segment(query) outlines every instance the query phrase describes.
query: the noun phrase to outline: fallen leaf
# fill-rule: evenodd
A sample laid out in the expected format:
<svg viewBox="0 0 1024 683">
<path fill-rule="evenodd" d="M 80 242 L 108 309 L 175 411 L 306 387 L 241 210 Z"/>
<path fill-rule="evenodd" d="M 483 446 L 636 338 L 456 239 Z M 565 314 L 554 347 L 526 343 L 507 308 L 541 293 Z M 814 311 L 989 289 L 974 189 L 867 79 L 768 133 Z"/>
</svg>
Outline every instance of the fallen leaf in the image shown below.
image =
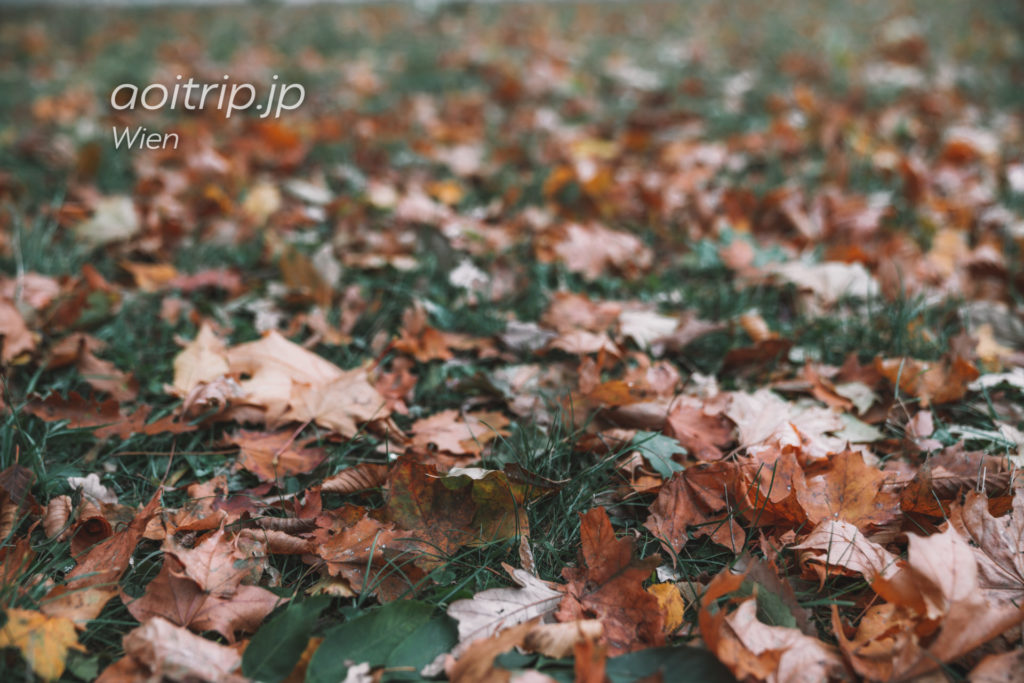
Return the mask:
<svg viewBox="0 0 1024 683">
<path fill-rule="evenodd" d="M 46 615 L 38 611 L 19 609 L 11 607 L 6 610 L 6 622 L 0 630 L 0 647 L 14 647 L 18 649 L 35 674 L 46 680 L 52 680 L 60 678 L 64 672 L 68 651 L 73 649 L 85 652 L 85 648 L 78 643 L 78 635 L 73 622 L 65 617 Z"/>
<path fill-rule="evenodd" d="M 74 229 L 78 237 L 86 243 L 94 247 L 101 246 L 114 242 L 125 241 L 135 236 L 141 228 L 141 222 L 131 197 L 118 195 L 100 198 L 96 203 L 92 217 L 76 225 Z"/>
<path fill-rule="evenodd" d="M 214 381 L 230 372 L 226 348 L 222 340 L 218 337 L 209 323 L 203 322 L 195 339 L 185 345 L 184 349 L 175 357 L 173 364 L 174 376 L 171 393 L 181 398 L 186 397 L 202 384 Z"/>
<path fill-rule="evenodd" d="M 642 582 L 648 578 L 661 560 L 656 555 L 640 560 L 634 558 L 632 538 L 617 539 L 604 508 L 596 508 L 581 515 L 582 567 L 563 569 L 562 574 L 569 584 L 556 614 L 557 619 L 563 622 L 595 617 L 601 620 L 610 653 L 618 654 L 646 647 L 655 647 L 665 643 L 664 618 L 656 597 L 643 589 Z"/>
<path fill-rule="evenodd" d="M 897 518 L 900 508 L 899 495 L 896 491 L 885 488 L 886 475 L 878 469 L 867 465 L 860 453 L 852 451 L 842 451 L 806 470 L 806 487 L 797 488 L 797 497 L 811 523 L 816 524 L 826 519 L 842 520 L 850 522 L 862 529 L 882 525 Z"/>
<path fill-rule="evenodd" d="M 819 523 L 801 543 L 793 546 L 793 550 L 802 550 L 807 552 L 800 553 L 801 565 L 815 567 L 822 584 L 829 575 L 830 570 L 839 569 L 862 576 L 869 581 L 878 576 L 890 576 L 896 569 L 899 558 L 881 546 L 868 540 L 855 525 L 843 520 L 825 519 Z"/>
<path fill-rule="evenodd" d="M 10 364 L 23 355 L 32 353 L 36 349 L 37 337 L 28 328 L 22 315 L 11 301 L 4 299 L 0 299 L 0 340 L 2 351 L 0 359 L 4 364 Z"/>
<path fill-rule="evenodd" d="M 644 525 L 661 541 L 663 546 L 674 559 L 687 542 L 691 531 L 698 536 L 707 536 L 717 543 L 738 552 L 745 542 L 746 535 L 730 515 L 729 491 L 736 477 L 736 467 L 731 463 L 717 462 L 688 468 L 675 474 L 663 485 L 650 509 L 650 514 Z"/>
<path fill-rule="evenodd" d="M 557 608 L 563 596 L 563 592 L 523 570 L 510 567 L 506 565 L 505 569 L 519 587 L 511 588 L 495 588 L 476 593 L 471 599 L 457 600 L 448 607 L 447 614 L 458 622 L 459 644 L 451 653 L 457 658 L 474 642 L 480 639 L 492 637 L 505 628 L 552 614 Z"/>
<path fill-rule="evenodd" d="M 660 609 L 664 616 L 665 622 L 664 629 L 666 634 L 671 635 L 683 625 L 685 606 L 681 593 L 674 583 L 666 582 L 651 585 L 647 590 L 657 598 Z"/>
<path fill-rule="evenodd" d="M 146 673 L 155 678 L 175 681 L 198 680 L 216 680 L 228 683 L 242 683 L 245 679 L 236 673 L 241 664 L 241 654 L 234 648 L 222 645 L 193 634 L 185 629 L 159 617 L 153 617 L 123 637 L 125 658 L 135 665 L 135 670 Z M 119 662 L 109 668 L 99 680 L 104 681 L 108 671 L 118 666 Z"/>
<path fill-rule="evenodd" d="M 1019 604 L 1024 595 L 1024 558 L 1021 545 L 1024 540 L 1024 493 L 1019 489 L 1014 492 L 1012 509 L 1010 513 L 1001 517 L 995 517 L 990 513 L 988 498 L 974 490 L 967 493 L 959 519 L 954 516 L 953 523 L 960 523 L 962 535 L 971 541 L 978 569 L 978 580 L 980 588 L 997 604 Z"/>
<path fill-rule="evenodd" d="M 886 359 L 876 358 L 875 364 L 878 371 L 893 385 L 906 395 L 920 398 L 922 408 L 926 408 L 934 404 L 942 404 L 961 399 L 965 394 L 972 382 L 978 378 L 980 373 L 970 361 L 957 355 L 932 363 L 906 358 Z"/>
<path fill-rule="evenodd" d="M 456 410 L 447 410 L 414 422 L 410 429 L 412 445 L 425 449 L 432 448 L 458 456 L 479 456 L 487 444 L 494 439 L 508 436 L 509 432 L 504 429 L 510 422 L 503 414 L 495 412 L 461 414 Z"/>
<path fill-rule="evenodd" d="M 296 440 L 292 431 L 266 432 L 255 432 L 242 430 L 228 437 L 229 442 L 239 447 L 239 465 L 256 475 L 262 481 L 281 481 L 286 477 L 312 472 L 326 457 L 326 453 L 323 449 L 306 447 L 308 443 L 314 439 Z"/>
</svg>

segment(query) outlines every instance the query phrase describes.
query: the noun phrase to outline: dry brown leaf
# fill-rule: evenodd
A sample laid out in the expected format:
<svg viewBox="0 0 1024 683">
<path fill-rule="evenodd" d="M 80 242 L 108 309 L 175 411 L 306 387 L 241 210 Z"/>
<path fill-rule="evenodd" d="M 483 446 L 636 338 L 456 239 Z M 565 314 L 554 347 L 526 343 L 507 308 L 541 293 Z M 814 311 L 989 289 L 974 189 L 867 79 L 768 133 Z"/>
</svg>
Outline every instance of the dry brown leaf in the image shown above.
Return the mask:
<svg viewBox="0 0 1024 683">
<path fill-rule="evenodd" d="M 617 539 L 604 508 L 596 508 L 581 515 L 582 567 L 563 569 L 562 574 L 567 581 L 566 593 L 559 606 L 556 616 L 559 621 L 575 621 L 596 616 L 604 625 L 604 634 L 610 653 L 619 654 L 647 647 L 655 647 L 665 643 L 664 619 L 656 597 L 643 589 L 642 584 L 661 561 L 657 554 L 638 561 L 634 556 L 632 538 Z"/>
<path fill-rule="evenodd" d="M 856 671 L 864 676 L 886 679 L 919 676 L 937 668 L 944 662 L 953 661 L 1024 620 L 1024 607 L 990 602 L 980 590 L 978 569 L 974 551 L 951 524 L 944 532 L 925 537 L 909 533 L 910 545 L 907 562 L 887 577 L 878 577 L 871 583 L 875 591 L 892 605 L 875 606 L 866 616 L 853 639 L 847 638 L 834 608 L 833 621 L 841 648 Z"/>
<path fill-rule="evenodd" d="M 231 374 L 250 377 L 241 382 L 241 397 L 246 403 L 261 407 L 269 425 L 285 422 L 314 422 L 351 439 L 358 432 L 360 424 L 389 417 L 386 402 L 370 382 L 366 368 L 343 370 L 313 353 L 289 341 L 273 330 L 258 341 L 239 345 L 228 350 L 229 367 Z"/>
<path fill-rule="evenodd" d="M 613 230 L 596 223 L 585 225 L 571 223 L 563 227 L 561 239 L 553 246 L 553 252 L 568 270 L 582 274 L 586 279 L 595 280 L 610 271 L 627 276 L 634 276 L 649 268 L 653 260 L 653 253 L 640 239 L 631 234 Z"/>
<path fill-rule="evenodd" d="M 54 538 L 60 535 L 66 535 L 72 509 L 72 501 L 70 497 L 66 495 L 63 495 L 52 498 L 47 505 L 43 520 L 43 528 L 47 538 Z"/>
<path fill-rule="evenodd" d="M 474 683 L 481 682 L 496 683 L 509 681 L 509 672 L 495 666 L 494 661 L 498 656 L 520 644 L 536 624 L 527 622 L 506 629 L 491 637 L 474 642 L 450 668 L 446 666 L 446 672 L 451 683 Z"/>
<path fill-rule="evenodd" d="M 650 514 L 644 525 L 656 536 L 674 560 L 688 540 L 688 533 L 692 531 L 696 536 L 707 536 L 717 543 L 738 552 L 745 542 L 747 536 L 732 517 L 729 497 L 737 472 L 734 464 L 721 461 L 688 468 L 674 474 L 670 480 L 663 485 L 650 509 Z"/>
<path fill-rule="evenodd" d="M 20 313 L 12 301 L 0 298 L 0 353 L 0 362 L 6 365 L 14 362 L 24 355 L 32 353 L 36 349 L 37 337 L 29 329 Z"/>
<path fill-rule="evenodd" d="M 424 449 L 434 449 L 460 456 L 479 456 L 488 442 L 497 438 L 506 436 L 510 433 L 504 429 L 509 423 L 509 419 L 499 412 L 488 412 L 460 414 L 458 410 L 447 410 L 416 421 L 410 429 L 412 435 L 411 444 Z"/>
<path fill-rule="evenodd" d="M 966 393 L 970 384 L 980 376 L 977 368 L 968 360 L 958 355 L 936 362 L 927 362 L 906 358 L 884 359 L 876 358 L 875 364 L 878 371 L 893 385 L 906 395 L 919 398 L 922 406 L 926 408 L 933 404 L 941 404 L 961 399 Z"/>
<path fill-rule="evenodd" d="M 797 489 L 797 498 L 811 524 L 817 524 L 826 519 L 842 520 L 850 522 L 862 529 L 882 525 L 897 518 L 900 506 L 898 493 L 885 487 L 886 475 L 880 470 L 865 463 L 862 454 L 852 451 L 842 451 L 806 469 L 806 486 Z"/>
<path fill-rule="evenodd" d="M 296 440 L 294 431 L 258 432 L 242 430 L 228 437 L 229 442 L 239 447 L 239 465 L 256 475 L 262 481 L 280 481 L 287 477 L 312 472 L 326 457 L 326 453 L 323 449 L 306 447 L 313 439 Z"/>
<path fill-rule="evenodd" d="M 42 599 L 41 611 L 51 616 L 69 616 L 80 629 L 97 616 L 108 600 L 116 594 L 118 581 L 129 565 L 132 556 L 149 522 L 156 514 L 162 491 L 157 491 L 147 505 L 140 511 L 126 528 L 118 531 L 105 540 L 91 547 L 67 576 L 65 583 L 54 588 Z"/>
<path fill-rule="evenodd" d="M 996 518 L 989 512 L 989 502 L 986 496 L 975 491 L 967 492 L 959 520 L 954 515 L 953 524 L 959 522 L 960 530 L 964 537 L 970 539 L 977 563 L 979 586 L 997 604 L 1019 604 L 1024 595 L 1024 491 L 1017 489 L 1014 493 L 1011 513 Z"/>
<path fill-rule="evenodd" d="M 373 489 L 379 487 L 386 481 L 388 469 L 386 465 L 371 463 L 361 463 L 342 470 L 323 481 L 321 485 L 321 492 L 338 493 L 342 494 Z"/>
<path fill-rule="evenodd" d="M 881 546 L 867 539 L 854 524 L 844 520 L 826 519 L 819 523 L 800 544 L 791 547 L 795 550 L 808 551 L 800 554 L 801 565 L 814 567 L 823 583 L 832 569 L 840 569 L 860 575 L 870 581 L 876 576 L 888 576 L 896 571 L 898 558 Z"/>
<path fill-rule="evenodd" d="M 153 617 L 123 637 L 125 660 L 133 660 L 137 670 L 147 678 L 176 681 L 201 680 L 215 680 L 227 683 L 242 683 L 245 679 L 236 673 L 241 664 L 241 653 L 235 648 L 224 646 L 191 633 L 185 629 L 159 617 Z M 117 680 L 112 674 L 108 680 Z M 106 671 L 100 680 L 105 680 Z"/>
<path fill-rule="evenodd" d="M 131 273 L 137 287 L 144 292 L 155 292 L 162 289 L 179 275 L 177 269 L 170 263 L 159 263 L 155 264 L 124 261 L 120 265 Z"/>
<path fill-rule="evenodd" d="M 680 396 L 672 405 L 665 421 L 665 432 L 676 439 L 699 460 L 719 460 L 723 455 L 722 448 L 733 441 L 733 430 L 721 414 L 709 414 L 700 400 L 690 396 Z"/>
<path fill-rule="evenodd" d="M 739 607 L 724 619 L 728 630 L 723 643 L 728 642 L 731 647 L 719 647 L 717 654 L 739 679 L 751 674 L 760 677 L 761 666 L 749 667 L 748 662 L 752 655 L 760 664 L 766 655 L 775 666 L 763 679 L 771 683 L 813 683 L 845 677 L 846 668 L 842 658 L 836 648 L 793 628 L 767 625 L 757 619 L 757 609 L 756 600 L 750 599 L 742 602 Z"/>
</svg>

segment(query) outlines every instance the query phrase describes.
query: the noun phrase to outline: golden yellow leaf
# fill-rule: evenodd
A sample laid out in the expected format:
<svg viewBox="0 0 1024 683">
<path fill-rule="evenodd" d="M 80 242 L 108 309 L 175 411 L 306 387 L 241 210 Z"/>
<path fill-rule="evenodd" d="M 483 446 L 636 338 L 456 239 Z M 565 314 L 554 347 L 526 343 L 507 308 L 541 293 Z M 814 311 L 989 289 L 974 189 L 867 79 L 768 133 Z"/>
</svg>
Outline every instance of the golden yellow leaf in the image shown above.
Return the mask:
<svg viewBox="0 0 1024 683">
<path fill-rule="evenodd" d="M 650 585 L 646 590 L 657 598 L 659 607 L 665 618 L 664 629 L 666 633 L 673 633 L 682 626 L 684 619 L 685 604 L 678 588 L 671 582 Z"/>
<path fill-rule="evenodd" d="M 72 620 L 62 617 L 49 617 L 37 611 L 11 608 L 6 611 L 7 620 L 0 632 L 0 647 L 17 647 L 36 675 L 48 680 L 59 678 L 63 674 L 68 649 L 85 650 L 77 641 L 77 632 Z"/>
</svg>

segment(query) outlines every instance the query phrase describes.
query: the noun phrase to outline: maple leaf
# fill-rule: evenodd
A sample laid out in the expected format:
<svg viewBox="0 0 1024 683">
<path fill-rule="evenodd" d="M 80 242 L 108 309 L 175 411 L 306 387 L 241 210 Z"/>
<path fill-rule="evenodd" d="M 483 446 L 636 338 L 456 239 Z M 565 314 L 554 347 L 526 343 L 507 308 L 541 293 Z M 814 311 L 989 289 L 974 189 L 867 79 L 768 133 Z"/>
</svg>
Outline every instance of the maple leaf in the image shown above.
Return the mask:
<svg viewBox="0 0 1024 683">
<path fill-rule="evenodd" d="M 296 441 L 292 432 L 255 432 L 243 430 L 228 437 L 228 441 L 240 447 L 239 464 L 254 474 L 262 481 L 280 481 L 289 476 L 311 472 L 326 458 L 326 453 L 323 449 L 307 448 L 305 445 L 316 439 Z"/>
<path fill-rule="evenodd" d="M 448 340 L 445 334 L 439 330 L 428 325 L 426 311 L 422 306 L 418 305 L 407 310 L 403 316 L 402 336 L 393 342 L 393 346 L 398 352 L 410 354 L 419 362 L 424 363 L 434 360 L 449 360 L 454 357 L 449 348 Z"/>
<path fill-rule="evenodd" d="M 509 432 L 504 429 L 509 423 L 508 418 L 497 412 L 468 413 L 462 416 L 458 410 L 446 410 L 426 418 L 419 419 L 410 427 L 412 445 L 425 449 L 432 447 L 454 455 L 479 457 L 487 443 L 499 437 L 508 436 Z"/>
<path fill-rule="evenodd" d="M 561 260 L 570 271 L 579 273 L 589 280 L 599 279 L 606 271 L 613 270 L 626 275 L 634 275 L 649 268 L 653 259 L 653 252 L 635 236 L 628 233 L 613 230 L 596 223 L 585 225 L 570 223 L 562 229 L 562 238 L 553 247 L 554 254 Z"/>
<path fill-rule="evenodd" d="M 656 597 L 643 589 L 642 584 L 661 561 L 657 554 L 641 560 L 635 559 L 633 541 L 629 538 L 617 539 L 604 508 L 595 508 L 581 515 L 582 567 L 563 569 L 562 574 L 567 581 L 566 592 L 555 616 L 562 622 L 591 618 L 599 618 L 604 626 L 604 635 L 611 653 L 618 654 L 646 647 L 658 646 L 664 643 L 664 618 Z"/>
<path fill-rule="evenodd" d="M 766 451 L 773 452 L 787 446 L 798 447 L 807 457 L 819 459 L 845 448 L 845 441 L 828 434 L 843 429 L 842 420 L 830 410 L 813 405 L 795 404 L 786 401 L 768 389 L 760 389 L 752 394 L 733 392 L 726 414 L 737 426 L 740 445 L 750 454 L 755 456 Z"/>
<path fill-rule="evenodd" d="M 365 515 L 365 509 L 351 507 L 339 514 L 336 510 L 333 525 L 316 529 L 313 534 L 317 554 L 325 562 L 330 575 L 343 577 L 354 592 L 374 593 L 383 601 L 393 600 L 413 591 L 425 573 L 412 562 L 421 558 L 415 543 L 405 540 L 412 534 L 396 529 L 393 523 L 385 523 Z"/>
<path fill-rule="evenodd" d="M 50 616 L 37 611 L 12 608 L 6 610 L 6 622 L 0 629 L 0 648 L 9 647 L 17 647 L 35 674 L 47 680 L 53 680 L 61 677 L 64 672 L 68 651 L 73 649 L 85 652 L 85 648 L 78 643 L 77 631 L 73 622 L 69 618 L 58 616 Z"/>
<path fill-rule="evenodd" d="M 766 625 L 757 618 L 757 600 L 749 599 L 742 602 L 739 607 L 725 617 L 725 628 L 716 653 L 721 661 L 731 668 L 739 680 L 751 674 L 771 683 L 792 682 L 804 682 L 808 683 L 845 677 L 846 668 L 842 658 L 836 648 L 793 628 Z"/>
<path fill-rule="evenodd" d="M 849 521 L 862 529 L 873 525 L 878 526 L 895 519 L 899 512 L 899 496 L 897 492 L 885 489 L 886 477 L 881 471 L 866 464 L 861 454 L 853 451 L 844 451 L 830 456 L 827 461 L 816 464 L 806 470 L 806 486 L 797 488 L 797 497 L 811 524 L 817 524 L 827 518 Z"/>
<path fill-rule="evenodd" d="M 359 424 L 386 418 L 390 413 L 385 400 L 371 384 L 366 367 L 345 371 L 317 355 L 286 339 L 274 330 L 259 340 L 225 349 L 209 328 L 204 326 L 195 340 L 175 357 L 175 383 L 167 389 L 170 393 L 186 399 L 186 407 L 214 398 L 219 401 L 239 403 L 239 407 L 256 406 L 262 409 L 265 422 L 271 425 L 284 422 L 314 422 L 349 438 L 359 432 Z M 203 392 L 247 376 L 242 382 L 206 396 Z"/>
<path fill-rule="evenodd" d="M 65 338 L 51 349 L 48 363 L 48 367 L 59 367 L 71 364 L 75 366 L 82 378 L 94 388 L 107 393 L 118 402 L 134 401 L 138 393 L 138 382 L 128 373 L 122 372 L 111 362 L 99 358 L 94 354 L 107 346 L 100 340 L 84 333 L 76 333 Z"/>
<path fill-rule="evenodd" d="M 200 630 L 216 630 L 232 643 L 237 631 L 253 632 L 282 599 L 260 586 L 242 584 L 242 580 L 253 579 L 254 560 L 241 553 L 235 544 L 230 543 L 223 529 L 217 529 L 193 549 L 178 546 L 169 538 L 165 541 L 163 566 L 141 597 L 134 600 L 122 594 L 122 599 L 133 616 L 140 621 L 155 617 L 164 618 L 177 625 Z"/>
<path fill-rule="evenodd" d="M 248 558 L 238 547 L 235 539 L 230 539 L 225 531 L 221 528 L 203 537 L 201 541 L 192 548 L 179 546 L 170 541 L 165 542 L 164 552 L 173 554 L 182 566 L 181 575 L 190 578 L 205 591 L 215 596 L 224 597 L 232 595 L 247 576 L 257 580 L 263 571 L 259 561 L 251 556 L 261 557 L 263 553 L 258 550 L 250 550 Z"/>
<path fill-rule="evenodd" d="M 478 640 L 471 644 L 463 654 L 446 673 L 452 683 L 472 683 L 476 681 L 508 681 L 508 673 L 495 665 L 495 658 L 522 643 L 535 624 L 529 621 L 503 630 L 491 637 Z"/>
<path fill-rule="evenodd" d="M 650 514 L 644 525 L 659 539 L 673 558 L 679 553 L 688 540 L 688 533 L 692 530 L 695 535 L 707 536 L 717 543 L 738 551 L 744 544 L 746 535 L 730 515 L 729 490 L 736 475 L 736 467 L 731 463 L 717 462 L 688 468 L 675 474 L 663 485 L 650 509 Z"/>
<path fill-rule="evenodd" d="M 546 327 L 560 333 L 581 329 L 591 332 L 606 332 L 619 318 L 622 312 L 622 304 L 609 301 L 593 301 L 584 294 L 560 291 L 554 293 L 548 308 L 541 316 L 541 323 Z"/>
<path fill-rule="evenodd" d="M 1024 619 L 1024 608 L 1007 603 L 992 603 L 980 589 L 978 567 L 974 551 L 953 526 L 949 525 L 944 532 L 925 537 L 911 534 L 907 561 L 899 564 L 898 571 L 874 579 L 871 587 L 891 605 L 877 605 L 868 612 L 853 639 L 848 637 L 840 622 L 837 609 L 833 608 L 833 624 L 842 650 L 854 669 L 863 676 L 882 679 L 905 678 L 922 675 L 939 667 L 942 662 L 952 661 L 990 640 Z"/>
<path fill-rule="evenodd" d="M 547 348 L 560 350 L 573 355 L 585 355 L 605 353 L 617 358 L 620 354 L 620 350 L 606 333 L 596 333 L 581 329 L 575 329 L 561 334 L 550 342 Z"/>
<path fill-rule="evenodd" d="M 721 448 L 733 441 L 732 429 L 721 414 L 708 414 L 700 401 L 691 397 L 681 396 L 673 403 L 665 420 L 665 431 L 676 440 L 699 460 L 719 460 L 723 455 Z"/>
<path fill-rule="evenodd" d="M 875 365 L 879 373 L 902 392 L 920 399 L 922 407 L 926 408 L 933 404 L 947 403 L 962 398 L 972 382 L 978 378 L 980 373 L 970 361 L 958 354 L 936 363 L 930 363 L 907 358 L 886 359 L 876 358 Z"/>
</svg>

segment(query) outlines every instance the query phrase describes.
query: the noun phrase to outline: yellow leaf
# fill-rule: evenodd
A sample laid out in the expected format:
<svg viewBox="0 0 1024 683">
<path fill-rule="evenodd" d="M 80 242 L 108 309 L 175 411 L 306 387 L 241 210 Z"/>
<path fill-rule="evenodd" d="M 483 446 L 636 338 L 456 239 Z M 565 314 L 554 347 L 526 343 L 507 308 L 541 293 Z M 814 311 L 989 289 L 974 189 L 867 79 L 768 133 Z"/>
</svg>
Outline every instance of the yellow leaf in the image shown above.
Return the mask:
<svg viewBox="0 0 1024 683">
<path fill-rule="evenodd" d="M 140 263 L 125 261 L 121 265 L 131 273 L 139 289 L 144 292 L 157 292 L 177 277 L 179 273 L 173 265 L 165 263 L 157 264 Z"/>
<path fill-rule="evenodd" d="M 63 617 L 49 617 L 37 611 L 11 608 L 6 611 L 7 621 L 0 631 L 0 647 L 16 647 L 37 675 L 50 681 L 63 675 L 68 649 L 85 650 L 77 641 L 77 634 L 73 621 Z"/>
<path fill-rule="evenodd" d="M 666 633 L 673 633 L 681 627 L 684 621 L 683 616 L 685 609 L 685 604 L 678 588 L 671 581 L 652 585 L 646 590 L 657 598 L 659 606 L 665 617 L 664 629 Z"/>
</svg>

